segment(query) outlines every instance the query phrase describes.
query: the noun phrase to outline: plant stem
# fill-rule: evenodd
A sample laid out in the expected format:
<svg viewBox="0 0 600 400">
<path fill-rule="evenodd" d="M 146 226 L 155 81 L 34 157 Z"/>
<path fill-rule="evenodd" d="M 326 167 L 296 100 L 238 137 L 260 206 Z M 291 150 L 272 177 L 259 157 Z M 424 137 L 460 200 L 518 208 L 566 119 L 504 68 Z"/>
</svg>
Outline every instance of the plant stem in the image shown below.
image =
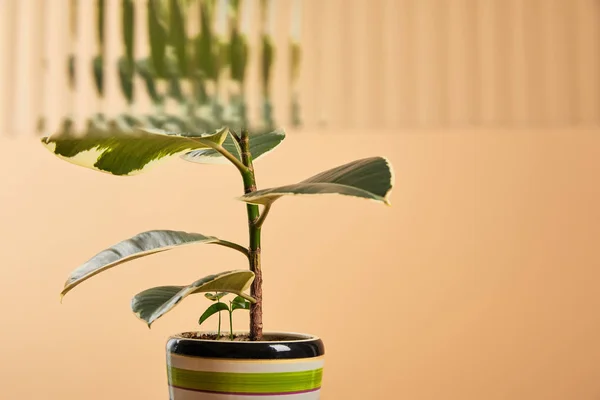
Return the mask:
<svg viewBox="0 0 600 400">
<path fill-rule="evenodd" d="M 237 250 L 244 254 L 247 258 L 249 255 L 248 249 L 241 246 L 235 243 L 220 239 L 219 242 L 215 242 L 214 244 L 218 244 L 227 247 Z"/>
<path fill-rule="evenodd" d="M 256 299 L 256 303 L 250 305 L 250 340 L 261 340 L 263 327 L 262 316 L 262 273 L 260 260 L 261 248 L 261 228 L 257 225 L 260 215 L 258 205 L 247 203 L 247 209 L 249 232 L 249 266 L 251 271 L 256 275 L 251 287 L 251 295 Z M 252 156 L 249 149 L 249 137 L 247 129 L 243 129 L 241 133 L 241 138 L 240 145 L 242 152 L 242 161 L 247 170 L 242 172 L 245 194 L 256 191 L 256 182 L 252 160 Z"/>
<path fill-rule="evenodd" d="M 270 203 L 268 203 L 263 209 L 255 225 L 259 228 L 262 228 L 262 226 L 270 210 L 272 204 Z"/>
<path fill-rule="evenodd" d="M 218 328 L 217 339 L 219 339 L 221 335 L 221 313 L 219 310 L 218 315 Z M 217 302 L 220 303 L 220 299 L 217 299 Z M 214 293 L 217 295 L 218 295 L 218 292 Z"/>
<path fill-rule="evenodd" d="M 242 174 L 243 175 L 247 173 L 247 169 L 248 169 L 246 165 L 242 163 L 224 148 L 220 145 L 213 145 L 212 148 L 217 151 L 235 165 Z"/>
<path fill-rule="evenodd" d="M 232 308 L 232 304 L 230 300 L 229 313 L 230 333 L 230 340 L 233 340 L 234 338 L 233 330 L 232 317 L 233 312 Z"/>
</svg>

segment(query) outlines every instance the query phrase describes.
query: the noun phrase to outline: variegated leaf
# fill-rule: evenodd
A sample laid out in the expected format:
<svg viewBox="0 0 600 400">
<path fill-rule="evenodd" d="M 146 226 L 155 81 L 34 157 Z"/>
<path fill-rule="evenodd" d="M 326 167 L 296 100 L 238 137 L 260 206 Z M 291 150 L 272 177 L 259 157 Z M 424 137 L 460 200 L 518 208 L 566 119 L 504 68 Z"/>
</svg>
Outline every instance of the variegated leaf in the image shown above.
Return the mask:
<svg viewBox="0 0 600 400">
<path fill-rule="evenodd" d="M 52 152 L 59 157 L 71 163 L 103 172 L 119 175 L 133 175 L 141 172 L 160 161 L 197 149 L 207 149 L 222 144 L 228 134 L 228 128 L 223 128 L 211 134 L 175 133 L 154 129 L 135 130 L 130 132 L 117 130 L 103 131 L 93 131 L 83 136 L 77 136 L 67 133 L 60 134 L 42 138 L 42 143 Z"/>
<path fill-rule="evenodd" d="M 253 161 L 269 153 L 285 139 L 285 132 L 282 130 L 274 130 L 276 131 L 253 134 L 250 135 L 249 146 Z M 181 156 L 184 160 L 197 163 L 210 164 L 225 164 L 230 162 L 219 153 L 212 149 L 201 149 L 189 152 Z M 241 150 L 236 140 L 235 140 L 230 133 L 223 143 L 223 147 L 241 162 Z"/>
<path fill-rule="evenodd" d="M 141 233 L 129 239 L 120 242 L 96 255 L 72 272 L 68 278 L 61 293 L 61 297 L 78 285 L 88 279 L 97 274 L 122 263 L 138 258 L 177 247 L 193 244 L 217 244 L 236 249 L 245 254 L 248 252 L 242 246 L 210 236 L 206 236 L 201 234 L 178 231 L 162 230 L 155 230 Z"/>
<path fill-rule="evenodd" d="M 147 323 L 149 327 L 157 319 L 169 311 L 186 297 L 192 294 L 204 292 L 226 292 L 236 294 L 251 302 L 257 301 L 249 295 L 244 293 L 250 286 L 254 278 L 254 273 L 248 270 L 236 270 L 208 276 L 197 281 L 187 286 L 164 286 L 148 289 L 136 295 L 132 300 L 131 306 L 132 310 L 139 318 Z"/>
<path fill-rule="evenodd" d="M 268 205 L 284 195 L 309 195 L 336 194 L 364 198 L 386 203 L 389 205 L 389 197 L 393 184 L 393 173 L 390 162 L 382 157 L 374 157 L 355 161 L 326 171 L 305 180 L 300 183 L 255 191 L 242 196 L 240 200 L 253 204 Z"/>
</svg>

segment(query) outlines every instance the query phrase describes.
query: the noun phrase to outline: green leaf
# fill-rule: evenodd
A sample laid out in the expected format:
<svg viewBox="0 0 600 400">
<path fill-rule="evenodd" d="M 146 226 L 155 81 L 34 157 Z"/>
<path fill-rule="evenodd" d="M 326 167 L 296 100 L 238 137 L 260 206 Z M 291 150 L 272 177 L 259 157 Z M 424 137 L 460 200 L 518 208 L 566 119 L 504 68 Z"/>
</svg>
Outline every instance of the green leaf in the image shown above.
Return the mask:
<svg viewBox="0 0 600 400">
<path fill-rule="evenodd" d="M 229 66 L 230 62 L 230 54 L 229 43 L 222 36 L 217 36 L 214 38 L 215 42 L 213 46 L 216 52 L 215 66 L 217 75 L 216 76 L 217 80 L 219 77 L 219 73 L 224 69 Z"/>
<path fill-rule="evenodd" d="M 244 82 L 249 53 L 249 47 L 246 38 L 236 28 L 231 34 L 230 44 L 229 48 L 230 54 L 229 56 L 230 60 L 230 68 L 231 79 L 235 80 L 241 83 Z"/>
<path fill-rule="evenodd" d="M 103 63 L 103 59 L 102 55 L 98 55 L 93 58 L 92 63 L 93 74 L 95 86 L 99 96 L 103 98 L 104 92 L 104 76 Z"/>
<path fill-rule="evenodd" d="M 275 57 L 275 48 L 273 44 L 272 40 L 269 35 L 265 34 L 262 37 L 262 60 L 261 69 L 262 77 L 263 89 L 267 94 L 269 89 L 273 62 Z"/>
<path fill-rule="evenodd" d="M 241 1 L 239 0 L 230 0 L 229 3 L 229 5 L 231 12 L 236 19 L 240 18 L 239 17 L 238 15 L 240 10 Z"/>
<path fill-rule="evenodd" d="M 141 76 L 145 83 L 147 91 L 152 100 L 154 104 L 159 104 L 162 102 L 162 98 L 159 94 L 156 87 L 155 79 L 157 76 L 152 64 L 151 59 L 146 58 L 136 62 L 136 66 L 135 71 Z"/>
<path fill-rule="evenodd" d="M 178 71 L 181 76 L 187 76 L 187 60 L 186 47 L 187 41 L 184 14 L 179 0 L 170 0 L 170 16 L 169 35 L 170 43 L 174 48 L 178 63 Z"/>
<path fill-rule="evenodd" d="M 148 24 L 150 43 L 151 56 L 154 69 L 160 77 L 165 77 L 165 60 L 167 37 L 167 31 L 163 23 L 160 19 L 160 3 L 156 0 L 148 0 Z"/>
<path fill-rule="evenodd" d="M 216 301 L 219 300 L 225 296 L 229 294 L 230 293 L 224 292 L 219 292 L 221 293 L 216 293 L 214 294 L 210 293 L 206 293 L 205 296 L 208 299 L 212 301 Z"/>
<path fill-rule="evenodd" d="M 236 294 L 254 302 L 255 299 L 244 293 L 250 286 L 254 278 L 254 273 L 248 270 L 239 270 L 235 271 L 229 271 L 214 275 L 210 275 L 195 282 L 187 286 L 165 286 L 152 288 L 144 291 L 136 295 L 132 300 L 131 306 L 133 311 L 136 315 L 150 326 L 154 321 L 169 311 L 186 297 L 192 294 L 203 292 L 208 292 L 223 291 Z"/>
<path fill-rule="evenodd" d="M 228 306 L 224 303 L 215 303 L 208 307 L 204 313 L 203 313 L 199 319 L 198 324 L 200 325 L 207 319 L 211 316 L 222 311 L 229 311 Z"/>
<path fill-rule="evenodd" d="M 84 136 L 76 136 L 69 133 L 62 133 L 41 139 L 42 143 L 53 153 L 64 160 L 77 165 L 116 175 L 132 175 L 140 173 L 158 162 L 196 149 L 209 148 L 222 144 L 228 133 L 228 129 L 224 128 L 211 134 L 203 134 L 185 133 L 177 134 L 155 129 L 149 129 L 130 131 L 111 130 L 107 131 L 93 131 Z"/>
<path fill-rule="evenodd" d="M 204 75 L 206 79 L 210 79 L 214 80 L 218 77 L 216 69 L 217 65 L 218 51 L 216 39 L 212 31 L 212 27 L 214 18 L 215 0 L 202 0 L 200 4 L 201 33 L 194 39 L 195 64 Z"/>
<path fill-rule="evenodd" d="M 193 42 L 195 63 L 205 79 L 215 79 L 214 64 L 213 40 L 214 41 L 210 35 L 210 30 L 206 33 L 197 35 Z"/>
<path fill-rule="evenodd" d="M 168 95 L 179 102 L 181 105 L 185 104 L 185 97 L 182 90 L 180 82 L 181 82 L 179 78 L 170 78 L 168 81 Z"/>
<path fill-rule="evenodd" d="M 134 31 L 135 13 L 134 4 L 133 0 L 122 0 L 122 22 L 123 38 L 123 42 L 125 49 L 126 57 L 130 65 L 134 65 Z"/>
<path fill-rule="evenodd" d="M 295 82 L 299 79 L 300 69 L 301 57 L 302 53 L 300 45 L 297 41 L 290 41 L 290 76 L 291 82 Z"/>
<path fill-rule="evenodd" d="M 233 311 L 238 309 L 249 310 L 250 308 L 251 303 L 247 300 L 241 296 L 237 296 L 232 302 L 231 304 L 232 310 Z"/>
<path fill-rule="evenodd" d="M 130 105 L 133 101 L 134 89 L 133 79 L 135 70 L 134 49 L 134 34 L 135 12 L 133 0 L 122 0 L 122 23 L 123 43 L 125 50 L 125 56 L 118 59 L 118 66 L 119 78 L 122 92 Z"/>
<path fill-rule="evenodd" d="M 282 130 L 276 130 L 274 131 L 250 135 L 249 147 L 254 161 L 262 156 L 267 154 L 277 147 L 285 138 L 285 132 Z M 184 160 L 197 163 L 206 164 L 225 164 L 230 162 L 214 149 L 202 149 L 189 152 L 181 156 Z M 241 151 L 237 142 L 230 134 L 221 145 L 229 152 L 241 162 Z"/>
<path fill-rule="evenodd" d="M 122 92 L 130 105 L 133 101 L 133 86 L 134 64 L 130 63 L 127 57 L 121 57 L 118 61 L 118 65 L 119 79 Z"/>
<path fill-rule="evenodd" d="M 269 205 L 280 197 L 287 195 L 310 195 L 337 194 L 369 199 L 389 204 L 389 197 L 393 184 L 393 173 L 390 162 L 382 157 L 374 157 L 354 161 L 349 163 L 326 171 L 305 180 L 300 183 L 255 191 L 242 196 L 240 200 L 253 204 Z"/>
<path fill-rule="evenodd" d="M 100 48 L 103 48 L 104 42 L 104 31 L 105 19 L 105 0 L 98 0 L 97 3 L 97 21 L 96 19 L 97 37 L 98 43 Z"/>
<path fill-rule="evenodd" d="M 95 275 L 108 269 L 125 262 L 159 252 L 165 251 L 177 247 L 193 244 L 216 244 L 237 249 L 245 254 L 247 254 L 243 248 L 230 242 L 221 240 L 215 237 L 207 236 L 197 233 L 191 233 L 179 231 L 161 230 L 154 230 L 138 234 L 131 238 L 120 242 L 99 253 L 73 271 L 69 276 L 61 293 L 61 297 L 81 283 Z"/>
<path fill-rule="evenodd" d="M 68 70 L 68 81 L 69 87 L 73 90 L 75 89 L 76 85 L 76 58 L 74 54 L 70 54 L 68 57 L 68 64 L 67 62 Z"/>
</svg>

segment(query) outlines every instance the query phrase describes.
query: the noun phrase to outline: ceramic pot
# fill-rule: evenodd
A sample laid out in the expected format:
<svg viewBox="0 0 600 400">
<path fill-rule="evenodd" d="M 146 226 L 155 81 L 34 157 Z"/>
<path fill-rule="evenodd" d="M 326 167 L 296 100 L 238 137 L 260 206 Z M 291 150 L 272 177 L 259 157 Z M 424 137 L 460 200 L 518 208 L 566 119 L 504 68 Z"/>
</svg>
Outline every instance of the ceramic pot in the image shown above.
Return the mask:
<svg viewBox="0 0 600 400">
<path fill-rule="evenodd" d="M 264 341 L 220 341 L 191 338 L 187 338 L 181 335 L 172 336 L 167 343 L 167 366 L 170 400 L 256 400 L 263 397 L 272 400 L 319 400 L 324 360 L 324 345 L 318 337 L 294 333 L 269 332 L 264 334 Z"/>
</svg>

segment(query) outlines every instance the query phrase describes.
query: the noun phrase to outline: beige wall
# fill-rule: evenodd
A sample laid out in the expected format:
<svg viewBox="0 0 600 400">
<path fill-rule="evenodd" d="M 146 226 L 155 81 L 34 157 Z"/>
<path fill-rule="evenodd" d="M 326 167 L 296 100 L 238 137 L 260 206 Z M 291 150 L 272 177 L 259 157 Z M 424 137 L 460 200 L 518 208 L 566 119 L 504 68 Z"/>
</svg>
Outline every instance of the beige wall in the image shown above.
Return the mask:
<svg viewBox="0 0 600 400">
<path fill-rule="evenodd" d="M 292 132 L 283 147 L 257 164 L 260 187 L 289 182 L 354 158 L 380 154 L 389 156 L 396 169 L 396 186 L 390 207 L 349 198 L 283 199 L 274 207 L 264 230 L 265 328 L 309 332 L 323 336 L 328 348 L 323 400 L 458 399 L 536 400 L 597 399 L 600 331 L 598 282 L 600 278 L 600 202 L 598 149 L 600 142 L 597 130 L 533 132 L 477 131 L 450 134 L 439 131 L 421 135 L 362 131 L 338 141 L 338 132 Z M 196 321 L 206 303 L 200 296 L 188 300 L 149 330 L 129 312 L 130 296 L 152 285 L 184 284 L 208 273 L 242 266 L 243 260 L 231 251 L 209 246 L 191 247 L 138 260 L 100 275 L 73 291 L 60 305 L 57 295 L 68 272 L 102 248 L 137 232 L 154 228 L 193 230 L 238 241 L 245 240 L 244 206 L 233 200 L 242 185 L 233 168 L 205 167 L 175 161 L 138 177 L 121 178 L 100 174 L 56 160 L 33 139 L 1 139 L 0 143 L 0 235 L 3 250 L 0 271 L 0 300 L 4 306 L 0 336 L 2 398 L 79 400 L 138 399 L 166 399 L 164 343 L 170 333 L 196 328 Z M 242 330 L 248 321 L 240 314 L 235 324 Z"/>
<path fill-rule="evenodd" d="M 549 127 L 553 128 L 598 126 L 600 121 L 600 6 L 596 0 L 304 0 L 302 37 L 304 56 L 300 88 L 306 127 L 353 128 L 422 128 L 426 129 L 480 127 L 502 128 Z M 66 112 L 87 115 L 97 106 L 90 74 L 81 79 L 77 93 L 72 97 L 65 93 L 66 81 L 64 62 L 71 46 L 77 54 L 80 70 L 89 71 L 89 63 L 94 53 L 93 1 L 80 1 L 79 42 L 69 44 L 67 0 L 2 0 L 0 13 L 0 127 L 5 132 L 31 134 L 38 114 L 45 113 L 54 127 Z M 291 0 L 276 0 L 275 42 L 277 50 L 273 95 L 277 120 L 285 124 L 289 123 L 288 41 L 291 22 Z M 120 54 L 119 0 L 107 0 L 108 28 L 108 65 L 113 65 Z M 109 68 L 106 79 L 108 94 L 103 110 L 111 114 L 121 113 L 125 106 L 119 92 L 115 68 Z M 257 55 L 255 50 L 250 66 L 248 87 L 250 112 L 257 119 L 260 114 Z M 145 36 L 144 1 L 138 0 L 138 38 Z M 139 55 L 147 54 L 147 42 L 137 40 Z M 139 95 L 140 110 L 148 104 L 147 96 Z M 252 32 L 251 43 L 259 43 L 257 29 Z M 258 13 L 254 11 L 253 24 L 258 27 Z M 41 58 L 48 62 L 44 76 Z M 142 82 L 138 81 L 138 93 L 144 93 Z M 259 0 L 246 0 L 257 5 Z"/>
</svg>

